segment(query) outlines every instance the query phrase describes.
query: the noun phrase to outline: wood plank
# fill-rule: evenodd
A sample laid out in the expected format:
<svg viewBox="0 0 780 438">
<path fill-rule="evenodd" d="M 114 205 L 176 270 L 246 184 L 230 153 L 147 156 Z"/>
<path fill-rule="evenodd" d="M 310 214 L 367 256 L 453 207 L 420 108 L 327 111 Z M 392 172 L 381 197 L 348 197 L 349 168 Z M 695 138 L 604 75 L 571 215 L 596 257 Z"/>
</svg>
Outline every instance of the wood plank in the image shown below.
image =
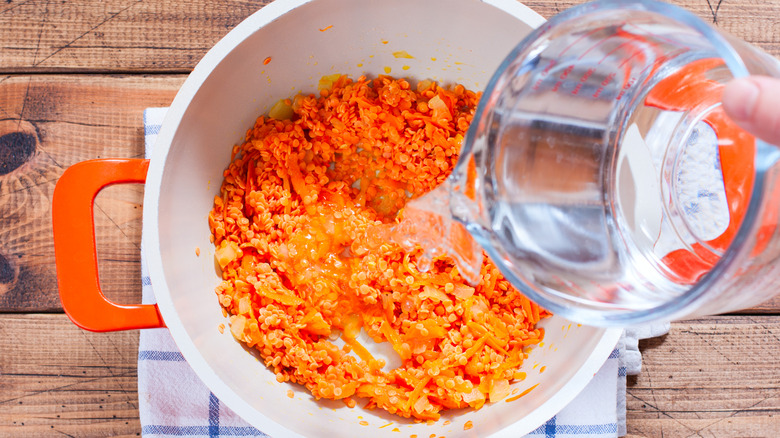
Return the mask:
<svg viewBox="0 0 780 438">
<path fill-rule="evenodd" d="M 780 359 L 775 353 L 780 343 L 780 316 L 716 317 L 674 323 L 671 332 L 664 337 L 643 342 L 643 373 L 629 381 L 627 411 L 629 436 L 736 436 L 767 437 L 780 436 Z M 30 314 L 26 315 L 0 315 L 0 423 L 0 436 L 29 437 L 61 436 L 61 432 L 76 436 L 134 435 L 139 432 L 136 386 L 137 332 L 126 332 L 95 334 L 78 329 L 63 315 Z M 46 343 L 40 342 L 42 332 L 46 334 Z"/>
<path fill-rule="evenodd" d="M 181 75 L 138 76 L 70 75 L 33 75 L 0 78 L 0 147 L 7 156 L 19 157 L 0 176 L 0 311 L 59 311 L 60 307 L 57 291 L 51 227 L 51 199 L 55 183 L 65 168 L 79 161 L 104 157 L 143 157 L 143 110 L 148 107 L 169 105 L 184 79 Z M 141 221 L 142 188 L 136 184 L 107 189 L 97 197 L 95 213 L 100 272 L 108 297 L 124 303 L 136 301 L 140 298 L 139 248 Z"/>
<path fill-rule="evenodd" d="M 142 226 L 143 186 L 138 184 L 125 185 L 108 187 L 99 193 L 95 201 L 97 250 L 99 262 L 98 268 L 102 291 L 106 297 L 120 304 L 135 304 L 141 302 L 141 278 L 140 247 Z"/>
<path fill-rule="evenodd" d="M 0 414 L 0 436 L 26 437 L 67 436 L 79 437 L 96 436 L 137 436 L 140 431 L 137 390 L 137 359 L 138 331 L 96 334 L 79 329 L 64 315 L 29 314 L 25 315 L 0 315 Z"/>
<path fill-rule="evenodd" d="M 50 205 L 54 185 L 65 167 L 84 160 L 102 157 L 140 157 L 143 153 L 142 111 L 145 107 L 168 105 L 184 79 L 183 75 L 166 76 L 68 75 L 35 75 L 31 76 L 8 76 L 0 82 L 0 139 L 16 138 L 15 148 L 32 150 L 19 163 L 20 167 L 0 177 L 0 311 L 58 311 L 60 307 L 57 291 L 51 230 Z M 135 303 L 140 297 L 140 242 L 143 188 L 138 185 L 108 187 L 96 200 L 96 231 L 101 279 L 106 295 L 120 303 Z M 748 313 L 777 313 L 780 309 L 780 296 L 752 309 Z"/>
<path fill-rule="evenodd" d="M 780 316 L 724 316 L 673 323 L 670 333 L 663 337 L 640 342 L 643 355 L 642 373 L 629 379 L 627 402 L 628 430 L 635 436 L 728 436 L 775 437 L 780 435 L 780 357 L 775 353 L 780 344 Z"/>
<path fill-rule="evenodd" d="M 757 46 L 774 56 L 780 56 L 780 0 L 744 0 L 727 2 L 711 0 L 668 0 L 668 2 L 687 9 L 704 20 L 733 35 Z M 549 17 L 570 7 L 584 2 L 577 0 L 527 0 L 522 2 L 545 17 Z"/>
<path fill-rule="evenodd" d="M 234 0 L 215 2 L 204 0 L 185 2 L 166 1 L 112 0 L 99 2 L 84 0 L 52 3 L 26 0 L 8 0 L 0 10 L 0 72 L 109 71 L 185 72 L 190 70 L 214 44 L 241 21 L 271 1 L 267 0 Z M 780 0 L 746 0 L 735 2 L 696 0 L 676 0 L 672 2 L 689 9 L 699 16 L 737 36 L 755 44 L 776 56 L 780 55 Z M 548 18 L 561 10 L 583 2 L 579 0 L 530 0 L 523 3 Z"/>
<path fill-rule="evenodd" d="M 708 419 L 702 420 L 694 419 L 690 420 L 684 425 L 668 419 L 646 419 L 638 421 L 629 421 L 629 432 L 625 438 L 670 437 L 727 437 L 776 438 L 778 431 L 777 420 L 768 416 L 755 417 L 751 416 L 728 418 L 714 423 Z"/>
<path fill-rule="evenodd" d="M 0 72 L 58 71 L 151 71 L 174 72 L 189 71 L 211 47 L 241 21 L 267 4 L 271 0 L 233 0 L 216 2 L 205 0 L 182 2 L 162 0 L 152 1 L 129 0 L 46 2 L 23 0 L 7 0 L 0 9 L 0 40 L 4 41 L 0 48 Z"/>
</svg>

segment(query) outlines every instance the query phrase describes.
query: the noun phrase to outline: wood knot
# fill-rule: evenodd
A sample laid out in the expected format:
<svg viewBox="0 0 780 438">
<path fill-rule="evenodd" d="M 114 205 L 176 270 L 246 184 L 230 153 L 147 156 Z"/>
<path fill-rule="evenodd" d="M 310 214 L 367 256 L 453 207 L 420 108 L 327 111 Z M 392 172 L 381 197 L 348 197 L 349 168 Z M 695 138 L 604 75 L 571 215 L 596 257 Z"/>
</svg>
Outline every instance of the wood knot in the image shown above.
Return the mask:
<svg viewBox="0 0 780 438">
<path fill-rule="evenodd" d="M 7 120 L 0 124 L 0 176 L 8 174 L 21 166 L 32 158 L 35 154 L 39 138 L 37 131 L 33 125 L 26 121 L 13 121 Z"/>
<path fill-rule="evenodd" d="M 19 266 L 11 261 L 6 255 L 0 253 L 0 297 L 4 296 L 8 292 L 14 289 L 17 285 L 20 273 Z"/>
<path fill-rule="evenodd" d="M 16 273 L 14 267 L 6 257 L 2 254 L 0 254 L 0 284 L 8 284 L 13 283 L 16 277 Z"/>
<path fill-rule="evenodd" d="M 36 139 L 34 135 L 24 132 L 13 132 L 0 136 L 0 175 L 5 175 L 16 169 L 29 160 L 35 151 L 36 147 Z"/>
</svg>

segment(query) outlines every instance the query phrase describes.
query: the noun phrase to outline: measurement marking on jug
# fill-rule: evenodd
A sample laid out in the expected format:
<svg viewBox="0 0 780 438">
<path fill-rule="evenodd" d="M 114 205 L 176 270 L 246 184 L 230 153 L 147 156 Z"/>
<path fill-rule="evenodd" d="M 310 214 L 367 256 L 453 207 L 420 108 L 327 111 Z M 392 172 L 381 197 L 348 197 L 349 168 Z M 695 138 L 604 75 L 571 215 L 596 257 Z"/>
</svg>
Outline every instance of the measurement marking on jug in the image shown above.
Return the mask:
<svg viewBox="0 0 780 438">
<path fill-rule="evenodd" d="M 601 82 L 600 86 L 593 95 L 592 97 L 594 98 L 598 98 L 601 94 L 607 85 L 613 80 L 616 75 L 615 73 L 611 73 Z"/>
<path fill-rule="evenodd" d="M 607 59 L 614 53 L 623 47 L 627 45 L 631 45 L 634 41 L 627 41 L 619 45 L 606 54 L 599 62 L 599 64 L 600 64 Z M 638 53 L 636 51 L 632 57 Z"/>
<path fill-rule="evenodd" d="M 560 51 L 559 57 L 561 57 L 571 48 L 582 40 L 588 37 L 601 30 L 603 30 L 603 28 L 597 28 L 581 36 L 571 43 L 561 52 Z"/>
<path fill-rule="evenodd" d="M 629 26 L 633 26 L 635 28 L 645 36 L 652 37 L 661 40 L 670 45 L 682 48 L 685 48 L 676 41 L 655 33 L 644 28 L 635 23 L 624 23 L 623 27 L 625 28 Z"/>
<path fill-rule="evenodd" d="M 636 81 L 636 77 L 631 77 L 623 86 L 620 92 L 616 98 L 614 99 L 618 101 L 621 100 L 627 90 L 633 86 Z"/>
<path fill-rule="evenodd" d="M 649 43 L 644 43 L 646 44 L 636 50 L 633 55 L 624 60 L 617 68 L 621 68 L 632 59 L 638 55 L 644 54 L 643 48 L 645 48 L 645 45 L 650 47 L 657 54 L 653 59 L 657 62 L 659 58 L 657 55 L 660 49 L 659 49 L 657 44 Z M 681 51 L 672 52 L 675 56 Z"/>
<path fill-rule="evenodd" d="M 557 60 L 553 59 L 548 64 L 545 68 L 540 74 L 540 79 L 537 80 L 532 88 L 536 92 L 540 87 L 544 80 L 549 74 L 553 66 L 557 65 Z"/>
<path fill-rule="evenodd" d="M 575 88 L 572 92 L 573 95 L 578 95 L 584 84 L 593 74 L 596 70 L 596 68 L 590 68 L 584 73 L 579 82 Z"/>
<path fill-rule="evenodd" d="M 563 71 L 559 77 L 559 81 L 556 83 L 552 90 L 554 92 L 558 91 L 562 85 L 564 83 L 563 82 L 574 69 L 575 67 L 574 65 L 570 65 Z"/>
<path fill-rule="evenodd" d="M 644 68 L 637 74 L 635 76 L 631 76 L 624 84 L 621 91 L 615 99 L 616 100 L 620 100 L 628 89 L 634 85 L 636 81 L 644 75 L 650 68 L 654 67 L 655 64 L 649 64 Z"/>
<path fill-rule="evenodd" d="M 616 35 L 611 35 L 599 41 L 598 41 L 594 44 L 578 57 L 579 60 L 582 60 L 590 51 L 599 46 Z"/>
</svg>

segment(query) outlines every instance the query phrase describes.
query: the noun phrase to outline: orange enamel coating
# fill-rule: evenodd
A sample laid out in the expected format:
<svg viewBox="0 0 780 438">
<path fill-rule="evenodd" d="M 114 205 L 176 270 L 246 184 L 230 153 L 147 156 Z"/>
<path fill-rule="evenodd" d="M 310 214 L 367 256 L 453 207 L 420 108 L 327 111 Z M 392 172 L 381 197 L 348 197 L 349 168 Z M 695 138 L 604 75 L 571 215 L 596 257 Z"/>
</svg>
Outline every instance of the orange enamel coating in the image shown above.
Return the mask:
<svg viewBox="0 0 780 438">
<path fill-rule="evenodd" d="M 718 139 L 721 168 L 730 218 L 729 226 L 721 235 L 706 243 L 713 248 L 723 251 L 728 247 L 734 238 L 744 218 L 754 182 L 755 139 L 733 123 L 720 106 L 708 113 L 703 119 L 715 132 Z M 724 64 L 724 60 L 717 58 L 708 58 L 693 62 L 662 81 L 650 92 L 646 100 L 647 105 L 670 111 L 685 111 L 710 107 L 720 102 L 724 85 L 706 77 L 709 71 Z M 682 281 L 692 283 L 712 268 L 719 258 L 708 251 L 700 244 L 692 244 L 693 252 L 683 249 L 674 250 L 662 259 L 663 263 L 680 276 Z"/>
<path fill-rule="evenodd" d="M 144 183 L 150 161 L 142 159 L 99 159 L 77 163 L 67 169 L 60 178 L 54 190 L 52 207 L 54 242 L 59 292 L 64 310 L 71 320 L 82 329 L 100 332 L 136 329 L 166 327 L 156 305 L 122 305 L 111 302 L 102 293 L 99 282 L 94 228 L 93 205 L 97 193 L 106 186 L 119 183 Z"/>
</svg>

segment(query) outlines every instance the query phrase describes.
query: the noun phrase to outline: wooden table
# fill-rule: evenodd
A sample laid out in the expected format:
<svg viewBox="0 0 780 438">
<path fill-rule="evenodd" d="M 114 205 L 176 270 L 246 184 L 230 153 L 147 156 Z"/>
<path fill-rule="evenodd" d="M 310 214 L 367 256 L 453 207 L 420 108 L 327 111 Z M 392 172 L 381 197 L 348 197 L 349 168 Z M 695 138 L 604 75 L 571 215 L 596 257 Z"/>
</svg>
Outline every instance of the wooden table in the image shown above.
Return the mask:
<svg viewBox="0 0 780 438">
<path fill-rule="evenodd" d="M 140 435 L 137 390 L 137 332 L 95 334 L 79 330 L 62 312 L 57 292 L 50 213 L 52 191 L 63 170 L 78 161 L 101 157 L 138 157 L 143 155 L 142 109 L 169 104 L 190 70 L 206 51 L 233 27 L 268 1 L 208 0 L 173 1 L 127 0 L 90 1 L 6 0 L 0 3 L 0 436 L 20 437 Z M 668 336 L 643 342 L 644 358 L 642 374 L 628 379 L 628 428 L 630 436 L 780 436 L 780 298 L 746 312 L 674 323 Z M 97 198 L 95 210 L 101 278 L 106 296 L 120 303 L 140 302 L 140 275 L 139 250 L 143 188 L 137 184 L 107 188 Z M 675 0 L 700 16 L 776 56 L 780 54 L 780 0 Z M 580 1 L 537 0 L 525 2 L 546 17 Z"/>
</svg>

